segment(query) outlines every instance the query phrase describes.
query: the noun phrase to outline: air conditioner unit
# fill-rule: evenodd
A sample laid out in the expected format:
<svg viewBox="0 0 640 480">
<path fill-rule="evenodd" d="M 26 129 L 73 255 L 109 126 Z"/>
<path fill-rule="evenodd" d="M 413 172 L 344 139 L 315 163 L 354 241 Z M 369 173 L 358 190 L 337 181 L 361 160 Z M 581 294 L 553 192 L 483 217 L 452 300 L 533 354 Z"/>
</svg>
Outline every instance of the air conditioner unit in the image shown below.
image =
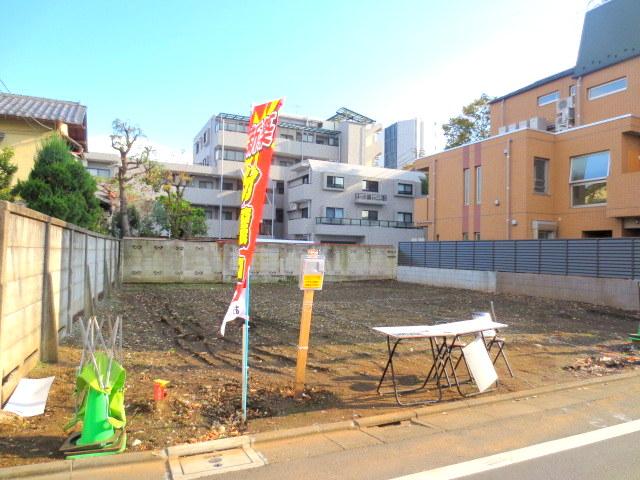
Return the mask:
<svg viewBox="0 0 640 480">
<path fill-rule="evenodd" d="M 513 124 L 508 125 L 507 130 L 509 132 L 517 130 L 517 124 L 515 123 L 511 123 Z"/>
<path fill-rule="evenodd" d="M 547 122 L 545 118 L 543 117 L 533 117 L 529 120 L 529 124 L 530 128 L 538 130 L 546 131 L 547 127 Z"/>
<path fill-rule="evenodd" d="M 528 128 L 529 124 L 528 125 L 528 120 L 518 121 L 518 129 L 524 129 Z"/>
<path fill-rule="evenodd" d="M 573 97 L 568 97 L 557 101 L 556 107 L 556 119 L 555 123 L 556 127 L 556 131 L 560 131 L 569 128 L 573 127 L 575 124 L 575 110 L 573 106 Z"/>
<path fill-rule="evenodd" d="M 294 202 L 293 203 L 289 203 L 287 212 L 288 211 L 294 211 L 298 209 L 298 204 Z"/>
<path fill-rule="evenodd" d="M 507 132 L 507 128 L 506 126 L 503 126 L 499 127 L 498 133 L 501 134 L 505 134 Z"/>
</svg>

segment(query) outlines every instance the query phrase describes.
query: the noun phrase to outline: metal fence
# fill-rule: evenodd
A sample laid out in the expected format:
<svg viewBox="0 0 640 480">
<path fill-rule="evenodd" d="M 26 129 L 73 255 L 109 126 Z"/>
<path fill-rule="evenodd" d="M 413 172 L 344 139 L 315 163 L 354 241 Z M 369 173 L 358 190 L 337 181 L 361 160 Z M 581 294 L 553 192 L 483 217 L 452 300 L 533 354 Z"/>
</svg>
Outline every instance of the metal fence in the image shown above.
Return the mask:
<svg viewBox="0 0 640 480">
<path fill-rule="evenodd" d="M 406 266 L 508 272 L 636 279 L 640 278 L 640 238 L 600 239 L 491 241 L 399 242 L 398 266 Z"/>
</svg>

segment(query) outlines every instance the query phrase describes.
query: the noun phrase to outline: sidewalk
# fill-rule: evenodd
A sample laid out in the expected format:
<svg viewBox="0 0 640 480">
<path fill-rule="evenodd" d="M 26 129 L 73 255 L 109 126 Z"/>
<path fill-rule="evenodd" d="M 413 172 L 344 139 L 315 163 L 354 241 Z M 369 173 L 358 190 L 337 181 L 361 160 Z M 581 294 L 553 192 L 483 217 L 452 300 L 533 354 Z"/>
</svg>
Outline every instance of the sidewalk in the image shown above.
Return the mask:
<svg viewBox="0 0 640 480">
<path fill-rule="evenodd" d="M 137 480 L 171 478 L 175 479 L 214 478 L 222 480 L 246 478 L 283 480 L 289 478 L 350 478 L 383 479 L 471 459 L 640 418 L 640 403 L 632 400 L 640 394 L 640 370 L 628 373 L 592 379 L 509 394 L 483 397 L 412 409 L 400 409 L 390 414 L 347 421 L 265 433 L 196 444 L 175 446 L 158 452 L 147 452 L 0 469 L 0 479 L 71 479 L 133 478 Z"/>
</svg>

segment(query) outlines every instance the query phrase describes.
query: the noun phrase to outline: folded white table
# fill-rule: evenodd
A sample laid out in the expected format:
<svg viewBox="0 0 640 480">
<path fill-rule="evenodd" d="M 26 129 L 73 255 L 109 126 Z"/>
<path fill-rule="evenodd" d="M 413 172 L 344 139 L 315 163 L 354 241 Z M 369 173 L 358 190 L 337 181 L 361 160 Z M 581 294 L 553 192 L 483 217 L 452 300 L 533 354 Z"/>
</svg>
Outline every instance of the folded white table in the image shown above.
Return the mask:
<svg viewBox="0 0 640 480">
<path fill-rule="evenodd" d="M 452 351 L 460 342 L 460 337 L 466 335 L 482 335 L 483 331 L 498 330 L 508 327 L 506 324 L 498 323 L 486 318 L 477 319 L 430 325 L 387 327 L 375 327 L 372 329 L 387 337 L 388 359 L 377 387 L 378 394 L 387 374 L 390 370 L 394 396 L 398 405 L 404 406 L 434 403 L 442 400 L 442 388 L 445 386 L 449 388 L 455 387 L 461 396 L 470 396 L 461 391 L 460 384 L 452 358 Z M 393 358 L 399 344 L 404 340 L 428 339 L 432 358 L 432 364 L 422 385 L 416 388 L 400 391 L 397 384 L 396 375 L 393 363 Z M 438 393 L 437 398 L 407 403 L 401 401 L 401 394 L 412 392 L 427 388 L 429 383 L 435 383 Z M 453 379 L 452 383 L 447 370 L 449 365 Z M 442 382 L 445 377 L 446 383 Z"/>
</svg>

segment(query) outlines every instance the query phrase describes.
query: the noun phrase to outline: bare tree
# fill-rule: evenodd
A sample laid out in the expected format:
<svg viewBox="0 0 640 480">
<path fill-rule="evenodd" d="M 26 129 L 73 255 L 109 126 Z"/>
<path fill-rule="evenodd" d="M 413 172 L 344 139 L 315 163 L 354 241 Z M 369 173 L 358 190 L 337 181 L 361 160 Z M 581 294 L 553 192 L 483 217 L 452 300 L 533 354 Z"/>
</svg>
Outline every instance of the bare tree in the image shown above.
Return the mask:
<svg viewBox="0 0 640 480">
<path fill-rule="evenodd" d="M 127 199 L 125 190 L 127 183 L 131 181 L 139 170 L 149 159 L 149 155 L 151 151 L 150 147 L 146 147 L 141 155 L 135 156 L 130 156 L 131 151 L 136 141 L 144 135 L 140 128 L 115 118 L 112 124 L 113 135 L 110 135 L 112 147 L 119 152 L 120 158 L 120 163 L 118 167 L 116 179 L 118 184 L 121 221 L 121 228 L 122 236 L 130 236 L 130 230 Z"/>
</svg>

